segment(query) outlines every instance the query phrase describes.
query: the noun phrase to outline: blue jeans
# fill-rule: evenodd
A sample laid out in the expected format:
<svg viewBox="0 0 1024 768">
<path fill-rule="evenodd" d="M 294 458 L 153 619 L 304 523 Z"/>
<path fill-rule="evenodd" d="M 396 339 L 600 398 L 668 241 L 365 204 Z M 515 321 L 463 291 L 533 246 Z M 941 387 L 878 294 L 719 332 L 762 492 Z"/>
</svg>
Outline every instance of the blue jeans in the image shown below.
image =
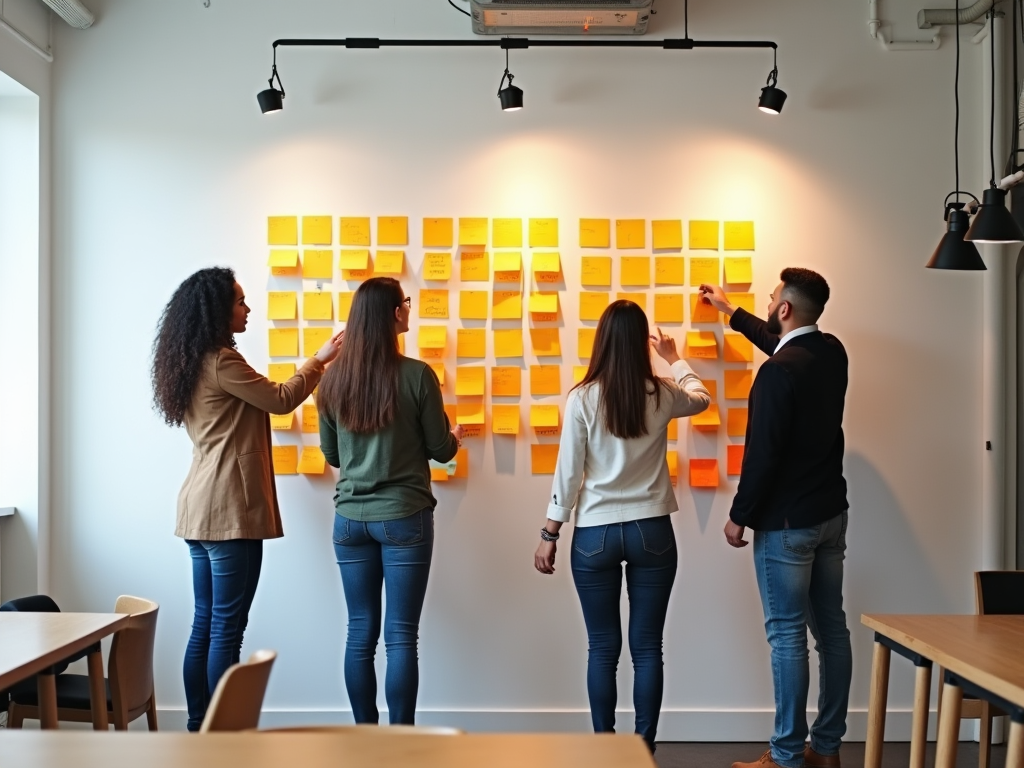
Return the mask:
<svg viewBox="0 0 1024 768">
<path fill-rule="evenodd" d="M 186 540 L 191 554 L 195 610 L 192 632 L 187 645 L 183 667 L 183 674 L 188 714 L 188 731 L 198 731 L 204 718 L 211 695 L 225 670 L 240 660 L 240 652 L 249 612 L 255 593 L 261 569 L 263 540 L 235 539 L 224 541 L 204 541 Z"/>
<path fill-rule="evenodd" d="M 334 547 L 340 570 L 348 613 L 348 629 L 344 663 L 346 687 L 356 722 L 378 724 L 379 714 L 376 703 L 377 687 L 374 658 L 381 627 L 381 591 L 384 586 L 386 597 L 386 613 L 384 617 L 384 637 L 387 661 L 385 695 L 391 724 L 414 724 L 418 684 L 418 629 L 431 564 L 433 541 L 433 509 L 428 507 L 404 518 L 380 522 L 360 522 L 336 515 L 333 532 Z"/>
<path fill-rule="evenodd" d="M 819 688 L 818 715 L 809 731 L 812 749 L 823 755 L 837 755 L 845 730 L 852 671 L 852 653 L 843 605 L 843 562 L 845 557 L 848 514 L 844 512 L 825 522 L 808 528 L 754 532 L 754 560 L 765 619 L 766 635 L 770 644 L 776 713 L 774 731 L 770 744 L 773 760 L 786 768 L 798 768 L 803 765 L 803 753 L 808 732 L 806 710 L 809 680 L 807 629 L 811 630 L 819 660 Z"/>
<path fill-rule="evenodd" d="M 571 569 L 583 612 L 589 643 L 587 686 L 594 732 L 614 732 L 617 697 L 616 672 L 622 646 L 620 599 L 624 560 L 629 609 L 628 640 L 634 671 L 634 689 L 635 729 L 653 751 L 663 693 L 662 637 L 671 592 L 677 568 L 678 554 L 670 516 L 659 516 L 630 522 L 575 528 L 572 536 Z"/>
</svg>

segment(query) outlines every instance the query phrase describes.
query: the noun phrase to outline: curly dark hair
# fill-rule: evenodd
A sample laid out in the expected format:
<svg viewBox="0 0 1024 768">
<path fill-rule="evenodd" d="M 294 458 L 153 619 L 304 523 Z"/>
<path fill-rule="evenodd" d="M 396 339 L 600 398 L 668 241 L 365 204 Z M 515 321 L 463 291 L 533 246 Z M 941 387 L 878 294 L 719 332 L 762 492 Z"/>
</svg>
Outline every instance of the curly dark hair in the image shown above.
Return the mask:
<svg viewBox="0 0 1024 768">
<path fill-rule="evenodd" d="M 232 269 L 217 267 L 200 270 L 188 277 L 175 291 L 160 317 L 153 347 L 153 362 L 151 372 L 155 407 L 169 426 L 181 426 L 195 390 L 206 354 L 217 349 L 236 346 L 231 330 L 234 299 L 235 274 Z"/>
</svg>

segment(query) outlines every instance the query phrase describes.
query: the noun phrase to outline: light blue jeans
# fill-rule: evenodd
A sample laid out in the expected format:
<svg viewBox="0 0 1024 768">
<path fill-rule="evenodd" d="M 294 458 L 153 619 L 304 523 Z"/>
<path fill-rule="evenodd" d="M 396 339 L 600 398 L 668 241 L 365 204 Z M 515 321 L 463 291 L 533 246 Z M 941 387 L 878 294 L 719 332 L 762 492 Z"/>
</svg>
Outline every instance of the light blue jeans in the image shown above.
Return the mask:
<svg viewBox="0 0 1024 768">
<path fill-rule="evenodd" d="M 785 768 L 801 768 L 808 731 L 806 711 L 809 681 L 807 629 L 811 631 L 819 658 L 819 688 L 818 715 L 809 731 L 812 749 L 822 755 L 837 755 L 845 731 L 849 692 L 852 674 L 852 653 L 843 605 L 843 563 L 845 556 L 848 513 L 844 512 L 825 522 L 808 528 L 754 532 L 754 560 L 764 614 L 767 639 L 770 645 L 776 714 L 770 746 L 773 760 Z"/>
</svg>

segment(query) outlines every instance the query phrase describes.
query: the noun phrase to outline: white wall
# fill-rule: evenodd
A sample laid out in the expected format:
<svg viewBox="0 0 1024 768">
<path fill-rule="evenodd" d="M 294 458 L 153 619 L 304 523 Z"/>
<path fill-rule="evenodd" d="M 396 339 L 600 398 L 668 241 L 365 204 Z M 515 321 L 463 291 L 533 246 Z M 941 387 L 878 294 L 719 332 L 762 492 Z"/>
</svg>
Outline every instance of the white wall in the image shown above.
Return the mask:
<svg viewBox="0 0 1024 768">
<path fill-rule="evenodd" d="M 847 468 L 851 500 L 847 592 L 856 656 L 851 735 L 863 734 L 871 636 L 858 623 L 861 612 L 972 610 L 971 572 L 979 562 L 981 286 L 977 276 L 927 271 L 923 266 L 942 233 L 941 199 L 952 186 L 952 45 L 933 53 L 885 53 L 866 36 L 866 4 L 799 2 L 694 3 L 689 20 L 695 38 L 770 38 L 780 42 L 780 85 L 791 94 L 783 116 L 770 120 L 754 108 L 771 60 L 765 52 L 513 51 L 512 67 L 528 108 L 502 115 L 494 94 L 505 61 L 498 51 L 281 49 L 278 61 L 288 96 L 283 114 L 262 119 L 254 100 L 269 72 L 272 39 L 293 36 L 469 37 L 467 20 L 441 2 L 228 2 L 178 4 L 91 0 L 101 20 L 86 33 L 57 28 L 55 75 L 55 265 L 54 587 L 61 604 L 82 609 L 108 608 L 120 592 L 145 595 L 161 602 L 157 689 L 161 708 L 181 709 L 180 663 L 192 616 L 186 545 L 172 536 L 175 498 L 191 457 L 186 434 L 166 429 L 150 409 L 149 351 L 158 314 L 174 287 L 193 270 L 218 263 L 234 266 L 256 309 L 239 349 L 259 368 L 267 362 L 263 295 L 267 287 L 265 216 L 278 213 L 407 214 L 415 234 L 422 216 L 558 216 L 571 285 L 578 217 L 756 219 L 756 292 L 763 307 L 782 267 L 802 264 L 824 272 L 834 291 L 822 324 L 845 342 L 851 357 Z M 586 728 L 585 634 L 566 562 L 552 579 L 534 573 L 531 559 L 551 479 L 528 475 L 528 438 L 517 444 L 514 473 L 495 470 L 496 440 L 471 440 L 471 478 L 464 490 L 440 489 L 435 560 L 422 629 L 420 708 L 431 718 L 482 728 Z M 764 739 L 770 730 L 772 701 L 768 657 L 749 553 L 730 550 L 721 534 L 732 494 L 696 493 L 682 485 L 675 518 L 682 560 L 666 633 L 667 675 L 663 739 Z M 296 477 L 279 481 L 287 537 L 269 544 L 245 647 L 280 651 L 266 706 L 308 720 L 349 709 L 339 672 L 346 617 L 330 541 L 332 483 Z M 961 96 L 966 116 L 980 109 L 980 48 L 965 44 Z M 651 36 L 682 37 L 681 3 L 660 3 Z M 911 705 L 911 668 L 895 663 L 890 708 L 906 712 Z M 972 189 L 980 186 L 979 153 L 964 150 L 962 172 Z M 917 5 L 885 3 L 910 37 Z M 978 119 L 964 119 L 963 148 L 979 144 Z M 630 675 L 622 670 L 619 705 L 630 710 Z M 682 455 L 712 446 L 687 436 Z"/>
</svg>

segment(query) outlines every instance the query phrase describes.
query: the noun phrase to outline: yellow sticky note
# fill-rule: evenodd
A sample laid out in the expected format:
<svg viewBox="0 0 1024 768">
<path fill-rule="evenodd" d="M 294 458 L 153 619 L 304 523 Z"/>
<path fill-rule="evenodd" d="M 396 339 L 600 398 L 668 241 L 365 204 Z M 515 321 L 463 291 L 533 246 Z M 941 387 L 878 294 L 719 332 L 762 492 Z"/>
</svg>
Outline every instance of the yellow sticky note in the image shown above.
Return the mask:
<svg viewBox="0 0 1024 768">
<path fill-rule="evenodd" d="M 659 285 L 684 285 L 685 260 L 683 257 L 661 256 L 655 256 L 654 260 L 655 272 L 655 283 Z"/>
<path fill-rule="evenodd" d="M 611 257 L 607 256 L 583 256 L 581 260 L 581 281 L 583 285 L 601 286 L 611 287 Z"/>
<path fill-rule="evenodd" d="M 588 372 L 589 366 L 573 366 L 573 382 L 574 386 L 582 381 Z"/>
<path fill-rule="evenodd" d="M 268 245 L 298 245 L 298 221 L 296 216 L 270 216 L 268 219 Z"/>
<path fill-rule="evenodd" d="M 384 216 L 377 219 L 377 245 L 408 245 L 408 218 L 404 216 Z"/>
<path fill-rule="evenodd" d="M 578 358 L 585 359 L 592 357 L 593 351 L 593 347 L 596 336 L 596 328 L 578 328 Z"/>
<path fill-rule="evenodd" d="M 304 446 L 298 462 L 298 472 L 302 474 L 313 475 L 323 475 L 326 465 L 326 461 L 321 449 L 319 446 Z"/>
<path fill-rule="evenodd" d="M 738 370 L 726 370 L 724 376 L 724 385 L 725 397 L 728 399 L 737 399 L 746 400 L 749 395 L 753 378 L 753 372 L 748 369 L 742 369 Z"/>
<path fill-rule="evenodd" d="M 489 258 L 487 251 L 462 251 L 460 258 L 460 278 L 462 282 L 471 281 L 487 281 L 490 279 Z"/>
<path fill-rule="evenodd" d="M 701 258 L 693 257 L 690 261 L 690 286 L 698 286 L 702 284 L 717 285 L 720 281 L 719 257 Z"/>
<path fill-rule="evenodd" d="M 458 403 L 456 409 L 456 423 L 463 425 L 483 425 L 485 422 L 485 414 L 483 401 L 479 402 Z"/>
<path fill-rule="evenodd" d="M 319 433 L 319 415 L 315 404 L 306 403 L 302 405 L 301 414 L 301 431 L 304 433 Z"/>
<path fill-rule="evenodd" d="M 459 317 L 462 319 L 482 319 L 486 320 L 488 316 L 488 291 L 460 291 Z"/>
<path fill-rule="evenodd" d="M 496 434 L 515 435 L 519 434 L 520 426 L 520 409 L 518 405 L 510 405 L 496 404 L 491 406 L 492 418 L 492 432 Z"/>
<path fill-rule="evenodd" d="M 342 249 L 340 257 L 340 266 L 342 270 L 357 271 L 369 269 L 369 250 L 363 249 Z"/>
<path fill-rule="evenodd" d="M 726 362 L 753 362 L 753 344 L 740 333 L 724 333 L 723 346 L 723 357 Z"/>
<path fill-rule="evenodd" d="M 538 247 L 558 247 L 558 218 L 529 218 L 529 245 L 531 248 Z"/>
<path fill-rule="evenodd" d="M 581 217 L 579 228 L 580 247 L 591 247 L 606 248 L 610 247 L 610 219 L 582 219 Z"/>
<path fill-rule="evenodd" d="M 690 297 L 691 323 L 717 323 L 720 319 L 720 315 L 719 311 L 709 304 L 702 301 L 699 293 L 691 293 Z"/>
<path fill-rule="evenodd" d="M 329 292 L 304 292 L 303 297 L 303 319 L 310 320 L 333 320 L 333 295 Z"/>
<path fill-rule="evenodd" d="M 268 264 L 272 269 L 272 274 L 276 275 L 281 274 L 287 274 L 286 270 L 295 270 L 298 264 L 298 250 L 288 249 L 272 249 L 269 254 Z"/>
<path fill-rule="evenodd" d="M 744 437 L 746 434 L 748 415 L 748 408 L 729 408 L 727 411 L 727 435 L 731 437 Z"/>
<path fill-rule="evenodd" d="M 610 303 L 610 294 L 607 292 L 599 292 L 581 291 L 579 297 L 579 314 L 580 320 L 592 321 L 600 319 L 601 315 Z"/>
<path fill-rule="evenodd" d="M 631 301 L 637 305 L 646 312 L 647 300 L 647 295 L 643 292 L 618 292 L 616 296 L 616 300 L 624 300 Z"/>
<path fill-rule="evenodd" d="M 420 326 L 418 332 L 418 345 L 421 350 L 426 349 L 444 349 L 446 345 L 447 326 Z"/>
<path fill-rule="evenodd" d="M 683 296 L 680 292 L 673 294 L 655 294 L 654 299 L 654 319 L 656 323 L 682 323 L 684 320 L 684 311 Z"/>
<path fill-rule="evenodd" d="M 457 331 L 457 357 L 482 358 L 486 357 L 486 333 L 485 329 L 471 329 L 459 328 Z"/>
<path fill-rule="evenodd" d="M 719 484 L 719 472 L 717 459 L 690 459 L 689 466 L 689 483 L 690 487 L 701 488 L 717 488 Z"/>
<path fill-rule="evenodd" d="M 278 446 L 276 445 L 272 447 L 272 461 L 275 474 L 281 475 L 288 474 L 296 474 L 298 462 L 298 446 Z"/>
<path fill-rule="evenodd" d="M 303 354 L 307 357 L 311 357 L 317 353 L 322 347 L 333 335 L 333 329 L 329 327 L 307 327 L 303 329 Z"/>
<path fill-rule="evenodd" d="M 678 419 L 671 419 L 667 427 L 667 441 L 678 441 Z"/>
<path fill-rule="evenodd" d="M 530 405 L 530 426 L 536 428 L 557 428 L 559 425 L 559 409 L 557 405 Z"/>
<path fill-rule="evenodd" d="M 559 445 L 557 444 L 531 444 L 531 474 L 554 474 L 557 463 Z"/>
<path fill-rule="evenodd" d="M 653 248 L 657 250 L 680 250 L 683 246 L 683 242 L 681 220 L 652 220 L 652 236 Z"/>
<path fill-rule="evenodd" d="M 691 220 L 689 223 L 689 232 L 690 250 L 696 250 L 701 249 L 718 250 L 719 246 L 719 222 L 706 220 Z"/>
<path fill-rule="evenodd" d="M 340 232 L 339 243 L 344 246 L 370 246 L 370 217 L 340 217 Z"/>
<path fill-rule="evenodd" d="M 623 256 L 621 259 L 621 283 L 623 287 L 628 286 L 650 286 L 650 278 L 651 262 L 650 257 Z"/>
<path fill-rule="evenodd" d="M 277 320 L 294 320 L 297 316 L 297 296 L 296 292 L 281 292 L 273 291 L 268 293 L 268 319 Z"/>
<path fill-rule="evenodd" d="M 754 231 L 754 222 L 750 221 L 726 221 L 724 224 L 724 250 L 755 250 Z"/>
<path fill-rule="evenodd" d="M 530 391 L 531 395 L 558 395 L 561 393 L 560 384 L 560 367 L 557 365 L 530 365 Z"/>
<path fill-rule="evenodd" d="M 687 333 L 686 350 L 686 356 L 690 358 L 705 359 L 718 359 L 716 336 L 713 331 L 690 331 Z"/>
<path fill-rule="evenodd" d="M 724 264 L 725 282 L 731 284 L 748 284 L 752 282 L 752 261 L 750 257 L 725 257 Z"/>
<path fill-rule="evenodd" d="M 423 234 L 422 238 L 424 247 L 434 247 L 449 248 L 454 245 L 453 234 L 453 218 L 423 218 Z"/>
<path fill-rule="evenodd" d="M 423 276 L 425 280 L 446 281 L 451 278 L 452 270 L 452 265 L 451 254 L 447 252 L 429 252 L 424 255 L 423 270 Z"/>
<path fill-rule="evenodd" d="M 305 245 L 332 245 L 332 216 L 302 216 L 302 243 Z"/>
<path fill-rule="evenodd" d="M 554 314 L 558 312 L 558 296 L 557 292 L 534 292 L 530 294 L 529 303 L 529 311 L 532 313 L 545 313 Z"/>
<path fill-rule="evenodd" d="M 269 338 L 269 357 L 295 357 L 299 355 L 298 334 L 298 328 L 273 328 L 268 330 Z"/>
<path fill-rule="evenodd" d="M 437 377 L 440 386 L 443 388 L 445 380 L 445 368 L 443 363 L 436 363 L 434 364 L 429 364 L 429 366 Z"/>
<path fill-rule="evenodd" d="M 485 391 L 485 382 L 486 368 L 483 366 L 464 366 L 456 368 L 456 396 L 471 396 L 484 395 Z"/>
<path fill-rule="evenodd" d="M 716 431 L 721 423 L 718 404 L 712 403 L 706 410 L 701 412 L 690 417 L 690 421 L 691 427 L 700 431 Z"/>
<path fill-rule="evenodd" d="M 302 256 L 302 276 L 307 279 L 333 280 L 333 250 L 323 250 L 305 249 Z"/>
<path fill-rule="evenodd" d="M 271 363 L 268 367 L 268 379 L 277 383 L 283 383 L 287 381 L 295 375 L 296 369 L 295 363 Z"/>
<path fill-rule="evenodd" d="M 496 218 L 492 220 L 492 234 L 493 246 L 497 248 L 504 247 L 520 247 L 523 245 L 522 230 L 522 220 L 519 218 Z"/>
<path fill-rule="evenodd" d="M 354 295 L 354 292 L 338 292 L 338 320 L 342 322 L 347 322 L 351 308 Z"/>
<path fill-rule="evenodd" d="M 561 271 L 560 256 L 558 252 L 546 252 L 542 253 L 535 253 L 532 258 L 532 265 L 533 271 L 538 282 L 553 282 L 558 280 L 558 276 Z"/>
<path fill-rule="evenodd" d="M 678 453 L 674 450 L 666 452 L 666 459 L 669 476 L 673 484 L 675 484 L 678 477 Z"/>
<path fill-rule="evenodd" d="M 289 430 L 292 428 L 294 421 L 294 412 L 286 414 L 270 414 L 270 422 L 272 430 Z"/>
<path fill-rule="evenodd" d="M 430 476 L 431 482 L 448 482 L 450 479 L 446 469 L 442 467 L 430 467 Z"/>
<path fill-rule="evenodd" d="M 521 369 L 517 366 L 496 366 L 491 368 L 492 396 L 500 396 L 519 397 L 521 394 Z"/>
<path fill-rule="evenodd" d="M 626 220 L 616 220 L 616 247 L 620 249 L 639 249 L 645 247 L 645 219 L 628 219 Z"/>
<path fill-rule="evenodd" d="M 398 341 L 399 353 L 404 356 L 405 354 L 405 334 L 398 334 Z"/>
<path fill-rule="evenodd" d="M 499 291 L 495 290 L 492 296 L 492 317 L 495 319 L 520 319 L 522 316 L 522 293 L 519 291 Z"/>
<path fill-rule="evenodd" d="M 495 351 L 495 357 L 522 357 L 524 353 L 523 337 L 522 330 L 518 329 L 499 329 L 493 331 Z"/>
<path fill-rule="evenodd" d="M 755 312 L 755 298 L 753 293 L 739 293 L 727 292 L 726 294 L 728 301 L 736 307 L 742 308 L 753 315 Z"/>
<path fill-rule="evenodd" d="M 449 292 L 445 289 L 420 289 L 418 299 L 418 315 L 421 318 L 438 319 L 448 319 L 449 315 Z"/>
<path fill-rule="evenodd" d="M 377 250 L 374 264 L 374 273 L 378 275 L 401 275 L 404 269 L 404 251 L 386 250 Z"/>
<path fill-rule="evenodd" d="M 482 246 L 487 244 L 487 218 L 459 218 L 459 246 L 478 245 Z"/>
<path fill-rule="evenodd" d="M 532 350 L 536 356 L 557 356 L 561 355 L 559 332 L 558 328 L 531 328 L 530 331 Z"/>
<path fill-rule="evenodd" d="M 506 274 L 519 273 L 522 268 L 522 263 L 521 252 L 514 251 L 512 252 L 502 252 L 494 254 L 494 270 L 497 278 L 498 273 Z"/>
</svg>

